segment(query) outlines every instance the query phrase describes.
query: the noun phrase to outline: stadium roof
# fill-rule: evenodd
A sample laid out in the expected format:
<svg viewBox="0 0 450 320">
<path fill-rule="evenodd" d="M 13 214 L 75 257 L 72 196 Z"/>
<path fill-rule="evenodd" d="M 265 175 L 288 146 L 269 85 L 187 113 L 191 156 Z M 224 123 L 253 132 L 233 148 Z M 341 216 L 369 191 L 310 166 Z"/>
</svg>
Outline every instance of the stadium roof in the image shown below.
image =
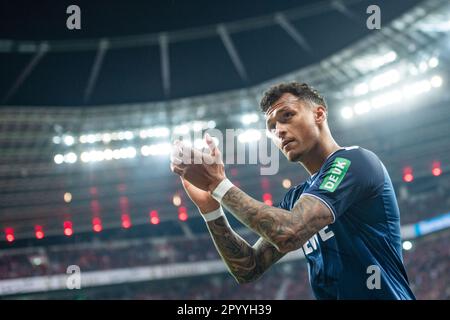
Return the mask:
<svg viewBox="0 0 450 320">
<path fill-rule="evenodd" d="M 317 62 L 373 32 L 366 27 L 367 7 L 374 2 L 366 0 L 278 1 L 268 0 L 252 1 L 159 1 L 78 1 L 81 11 L 81 30 L 67 30 L 66 23 L 68 1 L 2 2 L 0 13 L 0 105 L 50 105 L 55 106 L 94 105 L 156 101 L 192 96 L 248 87 Z M 382 26 L 420 2 L 419 0 L 376 1 L 382 8 Z"/>
</svg>

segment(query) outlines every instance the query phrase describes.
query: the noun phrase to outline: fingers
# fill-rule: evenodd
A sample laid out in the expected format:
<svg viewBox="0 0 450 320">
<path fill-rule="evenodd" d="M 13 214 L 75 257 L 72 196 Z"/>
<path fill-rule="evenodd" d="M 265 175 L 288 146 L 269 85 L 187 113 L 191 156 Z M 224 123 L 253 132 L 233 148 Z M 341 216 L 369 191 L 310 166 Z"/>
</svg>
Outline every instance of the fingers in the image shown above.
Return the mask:
<svg viewBox="0 0 450 320">
<path fill-rule="evenodd" d="M 183 177 L 184 173 L 184 172 L 183 168 L 181 168 L 177 165 L 173 163 L 170 164 L 171 171 L 179 175 L 179 176 Z"/>
<path fill-rule="evenodd" d="M 208 133 L 206 133 L 205 136 L 205 140 L 210 150 L 210 155 L 214 157 L 215 164 L 216 163 L 218 164 L 222 163 L 222 158 L 220 150 L 217 147 L 214 141 Z"/>
<path fill-rule="evenodd" d="M 216 146 L 214 142 L 208 133 L 206 133 L 205 136 L 205 140 L 209 148 L 212 155 L 215 155 L 213 154 L 216 148 Z"/>
<path fill-rule="evenodd" d="M 192 185 L 189 181 L 185 179 L 181 176 L 180 177 L 181 181 L 184 188 L 187 189 L 191 188 L 192 186 Z"/>
<path fill-rule="evenodd" d="M 175 140 L 173 144 L 172 149 L 170 156 L 170 161 L 175 164 L 178 165 L 182 164 L 182 144 L 179 140 Z"/>
<path fill-rule="evenodd" d="M 170 158 L 171 162 L 179 169 L 183 169 L 192 164 L 205 164 L 209 165 L 218 164 L 223 164 L 222 160 L 222 156 L 220 151 L 217 147 L 209 134 L 205 134 L 205 140 L 210 150 L 210 154 L 206 153 L 194 148 L 186 146 L 181 141 L 177 140 L 174 141 L 172 150 Z M 176 172 L 173 167 L 171 167 L 172 172 Z"/>
</svg>

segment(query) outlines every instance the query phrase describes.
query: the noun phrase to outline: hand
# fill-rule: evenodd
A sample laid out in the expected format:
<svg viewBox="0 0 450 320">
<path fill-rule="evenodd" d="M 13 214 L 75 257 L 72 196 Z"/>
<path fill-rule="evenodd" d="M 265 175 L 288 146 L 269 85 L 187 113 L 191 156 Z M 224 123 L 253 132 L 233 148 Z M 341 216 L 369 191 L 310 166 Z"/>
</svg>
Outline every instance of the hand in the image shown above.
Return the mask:
<svg viewBox="0 0 450 320">
<path fill-rule="evenodd" d="M 194 203 L 198 208 L 201 213 L 204 214 L 211 212 L 219 208 L 220 204 L 213 198 L 209 192 L 199 189 L 189 182 L 181 177 L 182 184 L 185 190 L 189 197 Z"/>
<path fill-rule="evenodd" d="M 171 170 L 196 187 L 204 191 L 211 192 L 215 189 L 220 182 L 226 178 L 224 170 L 224 166 L 222 162 L 220 150 L 216 147 L 210 136 L 206 133 L 205 139 L 210 151 L 209 155 L 200 151 L 183 145 L 180 141 L 175 141 L 174 148 L 171 159 Z"/>
</svg>

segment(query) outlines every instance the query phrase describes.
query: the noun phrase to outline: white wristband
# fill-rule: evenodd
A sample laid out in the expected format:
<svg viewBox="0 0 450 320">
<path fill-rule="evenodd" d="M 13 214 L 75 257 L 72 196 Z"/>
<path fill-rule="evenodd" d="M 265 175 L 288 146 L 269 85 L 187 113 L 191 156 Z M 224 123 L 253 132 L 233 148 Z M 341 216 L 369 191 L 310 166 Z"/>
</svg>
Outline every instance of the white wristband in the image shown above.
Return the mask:
<svg viewBox="0 0 450 320">
<path fill-rule="evenodd" d="M 221 206 L 219 208 L 215 210 L 205 214 L 202 214 L 203 219 L 204 217 L 205 222 L 207 222 L 215 220 L 223 216 L 225 216 L 224 212 Z"/>
<path fill-rule="evenodd" d="M 225 179 L 221 181 L 217 187 L 213 190 L 212 195 L 213 198 L 220 203 L 221 203 L 223 196 L 234 186 L 232 182 L 230 180 L 226 179 Z"/>
</svg>

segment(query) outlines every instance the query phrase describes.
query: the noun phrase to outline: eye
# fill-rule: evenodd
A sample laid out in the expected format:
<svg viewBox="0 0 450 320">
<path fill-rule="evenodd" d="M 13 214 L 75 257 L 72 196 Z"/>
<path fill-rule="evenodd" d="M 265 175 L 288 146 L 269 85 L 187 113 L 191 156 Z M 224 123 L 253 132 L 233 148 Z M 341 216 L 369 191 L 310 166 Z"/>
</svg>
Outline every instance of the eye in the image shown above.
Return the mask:
<svg viewBox="0 0 450 320">
<path fill-rule="evenodd" d="M 272 123 L 267 123 L 266 126 L 268 131 L 270 132 L 274 130 L 275 129 L 275 125 Z"/>
<path fill-rule="evenodd" d="M 294 114 L 293 112 L 285 112 L 283 116 L 285 119 L 291 118 Z"/>
</svg>

